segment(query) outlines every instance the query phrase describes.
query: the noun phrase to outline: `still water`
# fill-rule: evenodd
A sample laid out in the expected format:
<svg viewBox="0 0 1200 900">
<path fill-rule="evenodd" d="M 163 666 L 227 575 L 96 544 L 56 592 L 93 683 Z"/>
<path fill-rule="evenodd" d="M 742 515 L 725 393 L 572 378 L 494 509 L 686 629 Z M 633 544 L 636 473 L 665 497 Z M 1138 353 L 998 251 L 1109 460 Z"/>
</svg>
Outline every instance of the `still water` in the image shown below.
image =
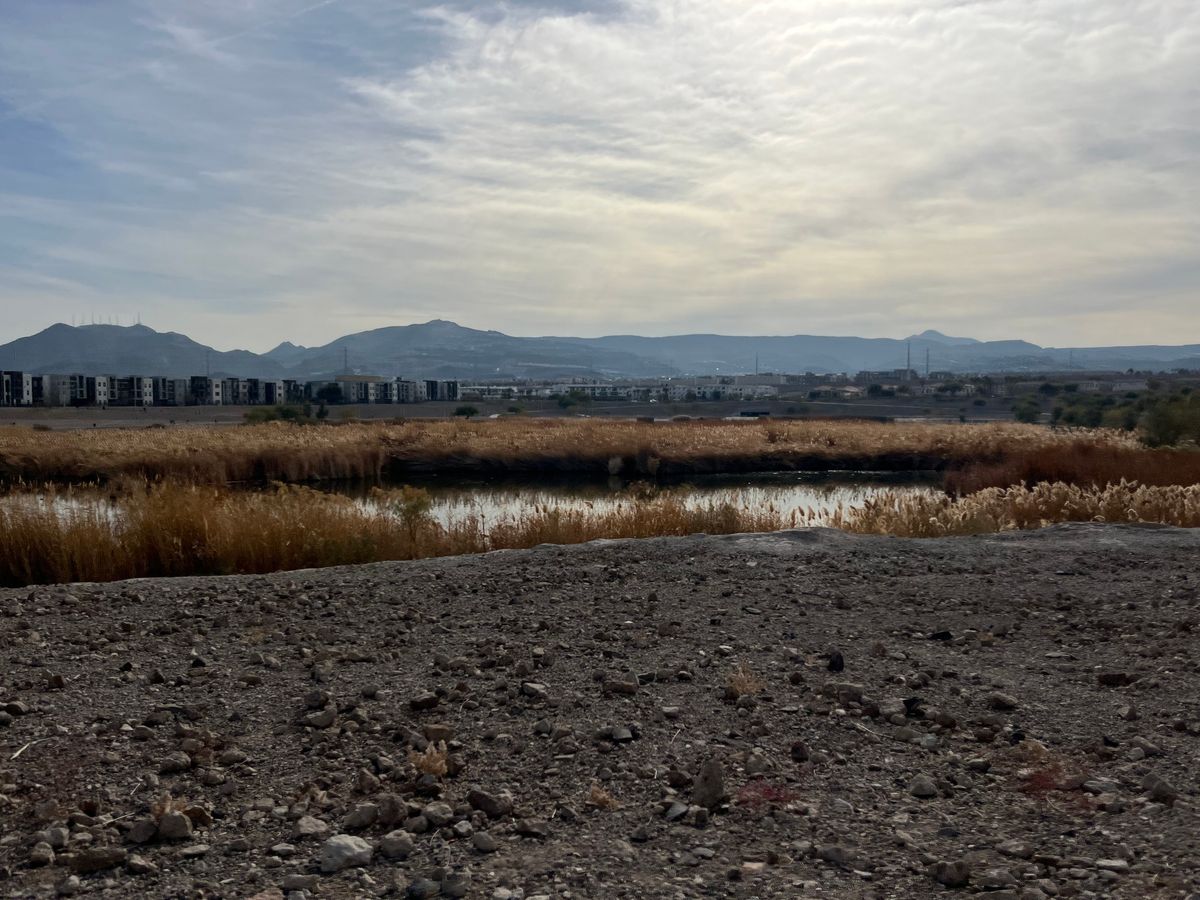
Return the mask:
<svg viewBox="0 0 1200 900">
<path fill-rule="evenodd" d="M 759 475 L 709 476 L 680 485 L 661 487 L 643 483 L 625 483 L 615 480 L 608 484 L 559 482 L 536 484 L 528 482 L 426 482 L 415 485 L 427 491 L 432 499 L 431 515 L 444 526 L 473 516 L 485 523 L 519 519 L 526 514 L 551 509 L 602 513 L 639 500 L 668 496 L 694 507 L 728 503 L 740 509 L 773 511 L 794 524 L 819 524 L 822 516 L 839 508 L 846 509 L 862 506 L 868 499 L 884 492 L 903 494 L 940 494 L 937 475 L 860 472 L 827 473 L 766 473 Z M 384 513 L 375 495 L 360 485 L 329 488 L 353 497 L 370 510 Z"/>
</svg>

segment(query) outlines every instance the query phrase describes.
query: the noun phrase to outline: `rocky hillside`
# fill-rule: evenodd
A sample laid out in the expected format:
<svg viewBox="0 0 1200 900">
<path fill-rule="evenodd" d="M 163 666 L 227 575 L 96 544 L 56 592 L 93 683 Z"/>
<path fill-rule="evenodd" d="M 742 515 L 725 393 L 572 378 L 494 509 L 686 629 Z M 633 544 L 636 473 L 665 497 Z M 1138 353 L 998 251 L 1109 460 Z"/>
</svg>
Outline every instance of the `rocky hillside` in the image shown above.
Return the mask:
<svg viewBox="0 0 1200 900">
<path fill-rule="evenodd" d="M 747 537 L 649 540 L 257 577 L 41 588 L 0 592 L 0 896 L 337 898 L 378 896 L 515 898 L 868 897 L 1186 897 L 1200 890 L 1197 762 L 1200 758 L 1200 596 L 1196 564 L 1200 533 L 1167 529 L 1071 526 L 1031 534 L 918 542 L 811 531 Z"/>
</svg>

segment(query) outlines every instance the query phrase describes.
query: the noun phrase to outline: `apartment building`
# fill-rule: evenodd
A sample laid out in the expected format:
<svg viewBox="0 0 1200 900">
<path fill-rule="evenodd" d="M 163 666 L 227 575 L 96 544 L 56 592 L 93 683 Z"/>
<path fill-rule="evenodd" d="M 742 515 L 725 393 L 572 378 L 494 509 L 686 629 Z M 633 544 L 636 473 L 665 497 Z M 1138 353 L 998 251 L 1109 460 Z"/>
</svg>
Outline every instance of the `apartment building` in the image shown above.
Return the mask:
<svg viewBox="0 0 1200 900">
<path fill-rule="evenodd" d="M 191 396 L 190 383 L 188 379 L 181 378 L 155 377 L 152 381 L 153 403 L 159 406 L 184 406 L 188 404 Z"/>
<path fill-rule="evenodd" d="M 0 407 L 21 407 L 33 405 L 33 378 L 31 374 L 18 371 L 5 371 L 0 373 Z"/>
<path fill-rule="evenodd" d="M 194 376 L 190 378 L 189 391 L 190 403 L 194 405 L 223 405 L 224 387 L 223 381 L 206 376 Z"/>
</svg>

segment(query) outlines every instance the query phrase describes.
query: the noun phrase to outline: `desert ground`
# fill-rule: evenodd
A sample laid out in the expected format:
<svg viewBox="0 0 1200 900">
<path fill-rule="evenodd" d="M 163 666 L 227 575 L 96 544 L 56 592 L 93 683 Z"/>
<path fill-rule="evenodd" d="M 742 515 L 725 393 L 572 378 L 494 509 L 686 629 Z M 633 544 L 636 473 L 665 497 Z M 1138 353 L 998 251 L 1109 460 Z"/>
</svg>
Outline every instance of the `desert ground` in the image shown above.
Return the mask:
<svg viewBox="0 0 1200 900">
<path fill-rule="evenodd" d="M 854 536 L 820 529 L 767 534 L 620 541 L 273 575 L 84 584 L 0 590 L 0 897 L 323 897 L 638 898 L 1193 897 L 1200 889 L 1200 647 L 1200 531 L 1144 526 L 1066 525 L 1028 533 L 928 540 Z"/>
</svg>

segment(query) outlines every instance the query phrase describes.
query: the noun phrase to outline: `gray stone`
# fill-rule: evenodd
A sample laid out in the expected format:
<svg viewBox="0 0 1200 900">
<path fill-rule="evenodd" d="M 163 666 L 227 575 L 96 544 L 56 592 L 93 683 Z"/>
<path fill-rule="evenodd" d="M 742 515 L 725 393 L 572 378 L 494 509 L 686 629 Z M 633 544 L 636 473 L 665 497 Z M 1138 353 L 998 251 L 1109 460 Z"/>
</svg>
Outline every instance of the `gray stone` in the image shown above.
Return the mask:
<svg viewBox="0 0 1200 900">
<path fill-rule="evenodd" d="M 330 827 L 327 823 L 312 816 L 303 816 L 293 825 L 292 835 L 293 839 L 300 840 L 312 838 L 322 838 L 329 834 Z"/>
<path fill-rule="evenodd" d="M 126 863 L 127 855 L 125 849 L 110 847 L 84 849 L 75 854 L 70 862 L 70 869 L 77 874 L 88 874 L 118 867 Z"/>
<path fill-rule="evenodd" d="M 487 832 L 476 832 L 472 837 L 472 843 L 475 849 L 482 853 L 492 853 L 497 852 L 500 848 L 501 844 L 494 836 Z"/>
<path fill-rule="evenodd" d="M 415 843 L 410 835 L 406 831 L 397 830 L 385 835 L 379 846 L 380 851 L 388 860 L 405 860 L 415 851 Z"/>
<path fill-rule="evenodd" d="M 693 803 L 711 810 L 720 806 L 726 798 L 723 769 L 718 759 L 712 757 L 704 764 L 695 780 L 693 791 Z"/>
<path fill-rule="evenodd" d="M 933 877 L 938 883 L 951 888 L 961 888 L 969 884 L 971 876 L 971 865 L 966 859 L 952 861 L 942 861 L 935 864 L 932 873 Z"/>
<path fill-rule="evenodd" d="M 165 841 L 182 841 L 191 838 L 193 831 L 192 820 L 182 812 L 171 811 L 163 814 L 158 823 L 158 837 Z"/>
<path fill-rule="evenodd" d="M 379 806 L 374 803 L 363 803 L 357 805 L 345 819 L 345 828 L 349 831 L 360 831 L 374 825 L 379 817 Z"/>
<path fill-rule="evenodd" d="M 926 799 L 936 798 L 940 793 L 935 782 L 929 776 L 921 774 L 916 776 L 911 782 L 909 790 L 910 794 L 917 798 Z"/>
<path fill-rule="evenodd" d="M 51 866 L 54 864 L 55 856 L 54 850 L 49 843 L 43 842 L 38 842 L 31 850 L 29 857 L 29 864 L 33 867 L 40 867 Z"/>
<path fill-rule="evenodd" d="M 454 898 L 461 898 L 466 896 L 470 889 L 470 877 L 464 873 L 451 873 L 442 879 L 440 886 L 442 896 Z"/>
<path fill-rule="evenodd" d="M 474 809 L 482 811 L 491 819 L 499 819 L 511 815 L 513 808 L 513 800 L 509 797 L 502 795 L 490 794 L 480 790 L 471 790 L 467 796 L 467 803 Z"/>
<path fill-rule="evenodd" d="M 321 873 L 330 874 L 352 867 L 369 865 L 373 853 L 371 845 L 360 838 L 344 834 L 340 834 L 329 838 L 322 847 L 319 862 Z"/>
<path fill-rule="evenodd" d="M 422 811 L 422 815 L 435 827 L 442 827 L 450 823 L 455 817 L 453 808 L 450 804 L 443 802 L 438 802 L 427 805 Z"/>
</svg>

